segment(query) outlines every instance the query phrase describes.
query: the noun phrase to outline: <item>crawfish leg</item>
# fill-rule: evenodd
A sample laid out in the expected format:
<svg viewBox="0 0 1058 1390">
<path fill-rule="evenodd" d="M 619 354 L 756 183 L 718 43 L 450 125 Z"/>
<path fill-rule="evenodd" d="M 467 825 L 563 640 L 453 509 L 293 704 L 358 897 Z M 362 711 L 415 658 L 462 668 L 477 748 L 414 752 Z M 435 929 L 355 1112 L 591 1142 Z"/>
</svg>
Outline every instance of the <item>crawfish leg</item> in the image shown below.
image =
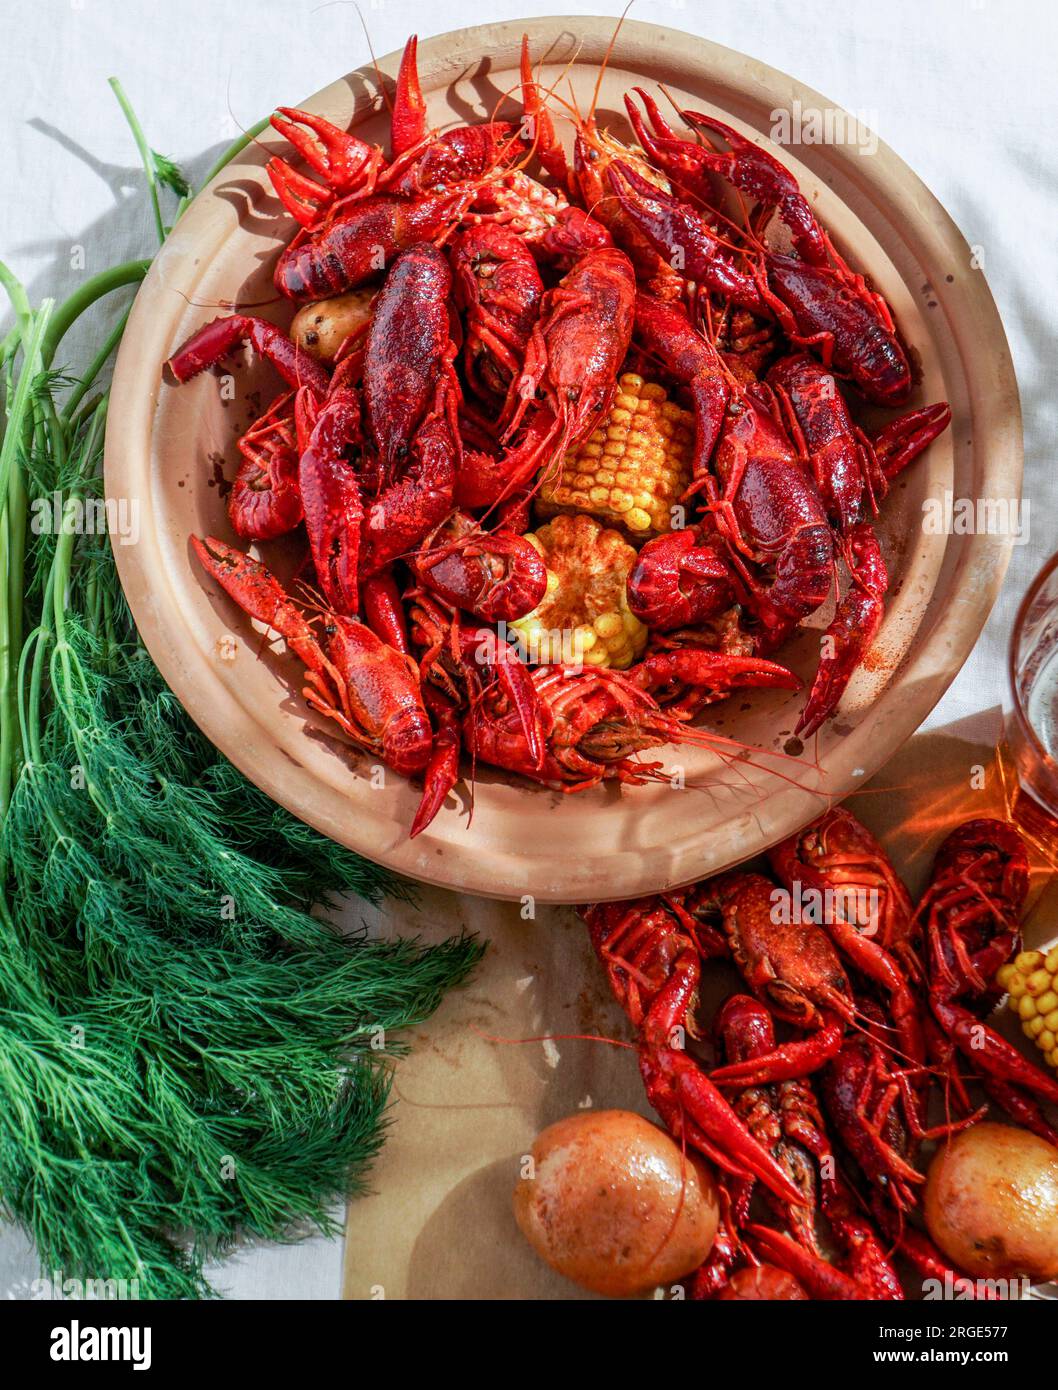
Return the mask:
<svg viewBox="0 0 1058 1390">
<path fill-rule="evenodd" d="M 436 688 L 427 683 L 423 687 L 424 702 L 436 725 L 432 754 L 424 775 L 424 791 L 411 828 L 409 838 L 414 838 L 431 823 L 458 779 L 461 746 L 460 723 L 454 704 Z"/>
<path fill-rule="evenodd" d="M 791 1237 L 781 1232 L 751 1223 L 746 1229 L 755 1249 L 767 1260 L 792 1274 L 812 1297 L 825 1300 L 860 1301 L 878 1297 L 873 1290 L 818 1256 L 807 1250 Z"/>
<path fill-rule="evenodd" d="M 1053 1104 L 1058 1104 L 1058 1082 L 1028 1060 L 1021 1052 L 968 1010 L 957 1004 L 934 1001 L 933 1008 L 938 1020 L 955 1044 L 982 1074 L 1006 1084 L 1010 1083 Z"/>
<path fill-rule="evenodd" d="M 1014 1084 L 986 1074 L 981 1077 L 981 1083 L 988 1096 L 1008 1113 L 1017 1123 L 1058 1148 L 1058 1131 L 1047 1119 L 1040 1106 L 1028 1092 Z"/>
<path fill-rule="evenodd" d="M 714 1069 L 711 1079 L 719 1086 L 736 1086 L 759 1085 L 806 1076 L 826 1065 L 840 1049 L 844 1032 L 844 1024 L 836 1019 L 827 1023 L 807 1038 L 782 1044 L 769 1053 Z"/>
<path fill-rule="evenodd" d="M 241 343 L 248 342 L 254 350 L 272 363 L 288 385 L 293 388 L 308 386 L 318 395 L 326 393 L 330 378 L 328 371 L 275 325 L 257 317 L 241 314 L 235 314 L 225 317 L 218 317 L 198 330 L 169 360 L 168 364 L 177 382 L 184 383 L 216 363 Z"/>
<path fill-rule="evenodd" d="M 797 1204 L 803 1197 L 774 1157 L 760 1144 L 694 1060 L 670 1041 L 677 1029 L 683 1027 L 697 994 L 699 963 L 697 953 L 687 948 L 677 957 L 668 983 L 660 990 L 644 1020 L 641 1042 L 641 1070 L 651 1102 L 675 1135 L 685 1138 L 725 1171 L 740 1177 L 756 1177 L 782 1201 Z"/>
<path fill-rule="evenodd" d="M 844 543 L 853 586 L 839 604 L 836 614 L 823 639 L 823 652 L 809 699 L 796 727 L 796 734 L 808 737 L 833 713 L 855 670 L 871 646 L 881 626 L 884 615 L 884 595 L 888 586 L 888 573 L 873 527 L 864 521 L 853 528 Z"/>
<path fill-rule="evenodd" d="M 389 566 L 366 578 L 361 584 L 361 598 L 364 622 L 388 645 L 405 655 L 410 652 L 406 621 L 399 589 L 393 573 L 393 567 Z"/>
</svg>

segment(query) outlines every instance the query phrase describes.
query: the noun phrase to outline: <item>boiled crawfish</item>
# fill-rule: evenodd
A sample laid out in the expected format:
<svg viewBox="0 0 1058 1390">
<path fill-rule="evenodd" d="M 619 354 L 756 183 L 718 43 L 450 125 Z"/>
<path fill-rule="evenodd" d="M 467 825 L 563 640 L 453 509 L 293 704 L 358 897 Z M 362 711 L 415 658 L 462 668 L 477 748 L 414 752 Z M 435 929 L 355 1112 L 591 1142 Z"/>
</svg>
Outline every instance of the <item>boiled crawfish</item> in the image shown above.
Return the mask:
<svg viewBox="0 0 1058 1390">
<path fill-rule="evenodd" d="M 459 752 L 567 790 L 613 780 L 633 784 L 662 774 L 640 754 L 670 741 L 727 748 L 688 723 L 706 705 L 738 687 L 796 688 L 797 679 L 769 658 L 837 590 L 836 609 L 797 733 L 812 734 L 833 711 L 881 627 L 889 573 L 872 523 L 891 482 L 949 423 L 947 405 L 917 408 L 869 433 L 856 423 L 855 395 L 888 405 L 903 401 L 913 384 L 907 355 L 884 299 L 840 256 L 791 174 L 776 157 L 711 116 L 682 109 L 683 132 L 671 128 L 648 92 L 625 101 L 638 146 L 603 128 L 593 101 L 586 115 L 540 83 L 524 39 L 519 76 L 521 107 L 441 131 L 429 128 L 414 34 L 406 44 L 392 98 L 388 146 L 373 144 L 316 113 L 282 106 L 271 119 L 298 159 L 271 158 L 267 172 L 298 230 L 275 266 L 275 284 L 286 300 L 317 302 L 365 286 L 354 326 L 322 363 L 305 350 L 311 339 L 240 311 L 206 325 L 171 357 L 172 375 L 184 382 L 244 342 L 266 359 L 288 388 L 244 434 L 228 506 L 234 532 L 251 541 L 305 543 L 315 599 L 334 620 L 360 617 L 389 653 L 416 660 L 433 747 L 418 832 L 458 778 Z M 621 431 L 609 418 L 620 373 L 649 370 L 695 416 L 691 485 L 671 510 L 671 530 L 645 541 L 627 579 L 627 609 L 649 628 L 643 658 L 624 673 L 526 665 L 501 626 L 533 613 L 550 583 L 539 555 L 526 539 L 539 494 L 596 429 Z M 571 162 L 557 139 L 554 107 L 575 127 Z M 735 192 L 739 217 L 718 196 L 718 180 Z M 902 997 L 894 985 L 888 1000 L 903 1028 Z M 773 221 L 786 229 L 786 250 L 771 235 Z"/>
</svg>

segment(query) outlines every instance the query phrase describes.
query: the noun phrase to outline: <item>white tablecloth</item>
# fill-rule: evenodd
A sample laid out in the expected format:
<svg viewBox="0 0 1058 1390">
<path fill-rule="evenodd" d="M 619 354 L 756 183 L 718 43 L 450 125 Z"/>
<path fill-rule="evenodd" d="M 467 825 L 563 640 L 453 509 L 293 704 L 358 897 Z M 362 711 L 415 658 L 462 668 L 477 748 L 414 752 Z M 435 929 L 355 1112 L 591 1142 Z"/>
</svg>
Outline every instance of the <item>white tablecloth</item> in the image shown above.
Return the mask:
<svg viewBox="0 0 1058 1390">
<path fill-rule="evenodd" d="M 841 107 L 859 113 L 921 175 L 980 253 L 1014 353 L 1025 417 L 1027 494 L 1032 500 L 1030 541 L 1016 548 L 1005 587 L 983 638 L 928 725 L 944 727 L 995 708 L 1002 698 L 1004 648 L 1018 600 L 1034 570 L 1056 546 L 1058 507 L 1058 395 L 1053 386 L 1058 357 L 1058 249 L 1054 213 L 1058 174 L 1058 106 L 1053 69 L 1058 47 L 1058 7 L 1048 0 L 878 0 L 779 0 L 755 4 L 660 0 L 635 6 L 632 17 L 690 30 L 788 71 Z M 367 43 L 354 5 L 303 0 L 256 0 L 253 5 L 200 0 L 38 0 L 5 8 L 0 64 L 0 257 L 30 286 L 31 298 L 65 295 L 88 274 L 126 258 L 150 253 L 154 235 L 131 139 L 105 79 L 119 75 L 154 147 L 177 159 L 195 182 L 235 135 L 278 104 L 294 102 L 368 60 Z M 338 1245 L 317 1240 L 295 1247 L 245 1249 L 218 1272 L 219 1284 L 236 1297 L 338 1297 L 342 1256 Z M 420 0 L 362 0 L 361 8 L 377 54 L 398 48 L 413 30 L 425 35 L 465 24 L 555 11 L 554 1 L 500 0 L 443 7 Z M 36 1271 L 32 1255 L 17 1232 L 0 1231 L 0 1296 L 23 1296 Z M 591 5 L 584 11 L 615 15 L 615 4 Z"/>
</svg>

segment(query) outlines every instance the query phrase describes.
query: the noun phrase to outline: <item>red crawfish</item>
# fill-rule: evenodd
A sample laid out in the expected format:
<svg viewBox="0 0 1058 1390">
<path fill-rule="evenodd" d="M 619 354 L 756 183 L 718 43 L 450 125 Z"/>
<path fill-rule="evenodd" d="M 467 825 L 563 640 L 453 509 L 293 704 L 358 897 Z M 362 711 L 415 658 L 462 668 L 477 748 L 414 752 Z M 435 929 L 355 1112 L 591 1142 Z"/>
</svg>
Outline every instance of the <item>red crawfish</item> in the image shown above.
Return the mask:
<svg viewBox="0 0 1058 1390">
<path fill-rule="evenodd" d="M 704 522 L 656 537 L 643 546 L 627 579 L 627 595 L 630 611 L 655 633 L 703 624 L 725 612 L 735 601 L 734 578 L 724 545 L 713 524 Z"/>
<path fill-rule="evenodd" d="M 764 318 L 774 317 L 792 343 L 817 349 L 825 365 L 851 378 L 863 395 L 879 404 L 898 405 L 907 399 L 912 387 L 912 370 L 884 302 L 846 269 L 816 265 L 760 247 L 743 250 L 722 241 L 703 214 L 692 205 L 658 189 L 628 165 L 616 161 L 607 174 L 613 191 L 626 212 L 662 255 L 677 263 L 684 274 L 715 294 Z M 739 263 L 748 258 L 748 270 Z"/>
<path fill-rule="evenodd" d="M 287 392 L 276 399 L 264 414 L 239 438 L 238 447 L 242 457 L 228 500 L 229 519 L 236 534 L 251 539 L 272 539 L 290 532 L 304 517 L 298 478 L 298 455 L 293 392 Z"/>
<path fill-rule="evenodd" d="M 826 599 L 834 576 L 834 542 L 822 499 L 798 461 L 766 386 L 734 389 L 713 465 L 721 487 L 706 479 L 706 492 L 719 529 L 728 544 L 731 563 L 747 593 L 750 609 L 762 627 L 761 650 L 769 650 Z M 834 711 L 853 673 L 874 640 L 882 623 L 888 574 L 877 538 L 870 524 L 862 521 L 840 540 L 840 552 L 850 574 L 850 584 L 828 628 L 822 656 L 809 698 L 796 726 L 796 732 L 808 736 Z"/>
<path fill-rule="evenodd" d="M 393 481 L 408 454 L 415 434 L 440 381 L 444 381 L 453 400 L 458 390 L 452 371 L 455 349 L 451 341 L 449 300 L 453 281 L 445 255 L 427 243 L 405 250 L 391 268 L 376 302 L 367 340 L 364 367 L 364 395 L 367 427 L 381 460 L 384 480 Z"/>
<path fill-rule="evenodd" d="M 1058 1103 L 1058 1081 L 1038 1067 L 983 1020 L 999 996 L 994 981 L 997 970 L 1019 951 L 1021 943 L 1020 919 L 1028 889 L 1028 858 L 1023 840 L 1013 824 L 991 819 L 977 819 L 964 823 L 949 835 L 938 850 L 929 885 L 916 911 L 926 938 L 929 1004 L 944 1036 L 964 1057 L 991 1097 L 1018 1121 L 1052 1143 L 1058 1143 L 1058 1135 L 1040 1109 L 1040 1102 Z"/>
<path fill-rule="evenodd" d="M 767 1084 L 811 1073 L 837 1053 L 847 1023 L 855 1019 L 856 1007 L 846 970 L 823 931 L 794 911 L 785 891 L 760 874 L 732 871 L 694 886 L 683 894 L 683 908 L 698 925 L 712 927 L 713 955 L 730 955 L 752 992 L 780 1019 L 810 1035 L 784 1043 L 768 1053 L 720 1067 L 711 1074 L 722 1087 Z"/>
<path fill-rule="evenodd" d="M 637 138 L 652 160 L 683 188 L 707 204 L 712 202 L 714 194 L 708 176 L 718 174 L 769 211 L 775 209 L 790 231 L 798 257 L 812 265 L 828 265 L 832 249 L 823 230 L 790 171 L 763 147 L 752 142 L 713 116 L 682 109 L 679 114 L 696 132 L 720 135 L 728 144 L 727 152 L 683 138 L 665 121 L 655 100 L 639 87 L 633 89 L 641 100 L 649 118 L 649 127 L 631 96 L 625 95 L 625 106 Z"/>
<path fill-rule="evenodd" d="M 547 568 L 538 551 L 523 537 L 501 529 L 485 531 L 471 518 L 457 510 L 427 537 L 411 560 L 411 567 L 421 585 L 454 607 L 487 622 L 512 622 L 532 611 L 541 602 L 547 587 Z"/>
<path fill-rule="evenodd" d="M 721 535 L 727 541 L 732 564 L 750 596 L 751 609 L 765 629 L 767 646 L 782 640 L 796 623 L 819 607 L 830 591 L 833 578 L 833 544 L 831 530 L 819 495 L 796 461 L 796 455 L 776 416 L 764 388 L 733 389 L 714 458 L 715 479 L 705 477 L 705 491 Z"/>
<path fill-rule="evenodd" d="M 684 279 L 660 253 L 612 194 L 607 178 L 608 171 L 616 160 L 632 168 L 647 182 L 655 183 L 664 192 L 670 191 L 668 183 L 636 150 L 626 145 L 596 123 L 593 110 L 583 117 L 574 109 L 571 113 L 576 131 L 570 184 L 582 204 L 604 225 L 616 244 L 629 255 L 636 272 L 637 282 L 651 294 L 667 302 L 679 301 L 686 288 Z"/>
<path fill-rule="evenodd" d="M 790 434 L 808 465 L 831 518 L 846 533 L 876 507 L 889 490 L 890 482 L 946 429 L 952 417 L 946 402 L 913 410 L 888 423 L 871 438 L 854 424 L 834 376 L 806 352 L 786 355 L 770 369 L 767 379 L 783 408 Z"/>
<path fill-rule="evenodd" d="M 444 254 L 425 243 L 405 251 L 395 263 L 377 300 L 365 348 L 363 393 L 367 433 L 377 455 L 379 479 L 366 511 L 358 569 L 362 579 L 386 569 L 393 561 L 410 553 L 452 510 L 453 487 L 462 452 L 457 417 L 459 391 L 452 366 L 456 348 L 451 339 L 449 301 L 452 278 Z"/>
<path fill-rule="evenodd" d="M 478 396 L 499 407 L 497 429 L 502 430 L 518 403 L 512 389 L 523 368 L 527 346 L 539 312 L 544 289 L 538 268 L 523 240 L 508 228 L 497 225 L 481 225 L 464 229 L 454 237 L 449 250 L 456 305 L 463 315 L 464 331 L 463 359 L 467 384 Z"/>
<path fill-rule="evenodd" d="M 417 68 L 417 39 L 412 35 L 403 53 L 391 114 L 392 162 L 386 164 L 380 151 L 312 113 L 283 108 L 272 124 L 292 142 L 322 182 L 298 173 L 285 160 L 273 159 L 268 166 L 274 187 L 287 210 L 301 223 L 301 230 L 280 258 L 275 272 L 276 289 L 294 300 L 314 300 L 345 292 L 384 269 L 399 252 L 421 241 L 441 241 L 464 217 L 473 222 L 505 222 L 533 241 L 543 235 L 567 206 L 565 200 L 512 165 L 526 157 L 524 134 L 505 121 L 482 122 L 441 133 L 429 132 Z M 549 131 L 554 150 L 560 150 L 547 120 L 538 128 Z"/>
<path fill-rule="evenodd" d="M 611 779 L 632 785 L 664 777 L 660 764 L 640 762 L 636 754 L 671 742 L 724 749 L 724 740 L 688 725 L 662 710 L 650 690 L 677 680 L 716 692 L 745 687 L 797 688 L 799 680 L 784 667 L 756 657 L 741 658 L 705 651 L 674 651 L 651 654 L 628 673 L 595 668 L 535 667 L 530 673 L 541 715 L 545 755 L 539 760 L 528 744 L 520 717 L 499 690 L 470 710 L 464 731 L 466 745 L 480 760 L 567 792 L 582 790 Z"/>
<path fill-rule="evenodd" d="M 713 201 L 708 175 L 719 175 L 754 200 L 764 216 L 775 210 L 789 231 L 796 258 L 776 258 L 763 276 L 765 283 L 774 272 L 777 301 L 768 300 L 787 331 L 800 316 L 820 321 L 824 327 L 808 327 L 826 357 L 831 329 L 826 323 L 828 309 L 840 331 L 833 331 L 829 352 L 837 351 L 839 341 L 858 323 L 868 331 L 857 352 L 855 340 L 847 342 L 862 378 L 858 383 L 873 400 L 872 389 L 886 397 L 880 403 L 898 404 L 911 387 L 910 364 L 896 336 L 890 306 L 838 254 L 791 173 L 775 156 L 715 117 L 683 108 L 679 115 L 698 135 L 719 136 L 729 145 L 726 151 L 682 139 L 664 120 L 655 102 L 637 87 L 653 129 L 650 133 L 636 105 L 626 94 L 625 105 L 640 142 L 660 167 L 707 206 Z M 805 276 L 798 285 L 786 260 L 822 272 L 822 279 Z"/>
<path fill-rule="evenodd" d="M 812 904 L 813 916 L 852 968 L 886 996 L 894 1028 L 894 1041 L 904 1065 L 919 1074 L 911 1082 L 919 1118 L 923 1115 L 921 1100 L 924 1080 L 925 1044 L 921 1021 L 921 1002 L 913 986 L 924 974 L 916 951 L 912 901 L 879 842 L 846 808 L 835 807 L 806 829 L 779 844 L 770 853 L 770 863 L 778 878 L 797 899 Z"/>
<path fill-rule="evenodd" d="M 668 898 L 650 898 L 621 903 L 595 904 L 579 909 L 615 995 L 636 1030 L 641 1072 L 648 1098 L 674 1137 L 699 1151 L 724 1172 L 741 1179 L 757 1178 L 783 1202 L 799 1203 L 801 1194 L 782 1167 L 756 1138 L 709 1079 L 706 1071 L 682 1045 L 684 1036 L 697 1037 L 695 1020 L 701 965 L 699 932 L 692 921 L 674 911 Z"/>
<path fill-rule="evenodd" d="M 473 198 L 473 189 L 457 189 L 413 200 L 383 193 L 335 206 L 316 229 L 301 232 L 277 260 L 274 284 L 280 293 L 296 302 L 321 299 L 341 294 L 385 270 L 401 252 L 420 243 L 432 241 L 455 225 Z"/>
<path fill-rule="evenodd" d="M 770 1201 L 783 1229 L 779 1231 L 748 1223 L 750 1193 L 739 1193 L 738 1214 L 755 1249 L 787 1270 L 817 1299 L 903 1298 L 903 1291 L 883 1245 L 840 1172 L 810 1080 L 796 1077 L 772 1086 L 752 1086 L 731 1099 L 736 1110 L 787 1171 L 803 1195 L 803 1202 L 795 1207 Z M 728 1062 L 748 1061 L 767 1054 L 775 1049 L 775 1030 L 770 1010 L 755 999 L 735 994 L 724 1002 L 713 1024 Z M 826 1217 L 842 1257 L 840 1266 L 823 1258 L 816 1227 L 817 1206 Z"/>
<path fill-rule="evenodd" d="M 545 459 L 561 459 L 566 449 L 590 433 L 613 399 L 617 377 L 631 340 L 634 313 L 635 279 L 628 257 L 613 247 L 582 254 L 558 286 L 545 294 L 540 318 L 534 326 L 516 388 L 519 403 L 505 433 L 508 442 L 526 419 L 523 435 L 505 453 L 495 456 L 469 450 L 456 489 L 457 505 L 470 508 L 490 507 L 524 489 Z"/>
<path fill-rule="evenodd" d="M 512 433 L 537 392 L 541 392 L 554 421 L 553 441 L 557 455 L 589 433 L 613 401 L 618 373 L 631 341 L 634 314 L 635 276 L 627 256 L 615 248 L 604 248 L 583 254 L 556 289 L 548 292 L 540 321 L 535 325 L 518 388 L 521 402 L 507 434 Z"/>
<path fill-rule="evenodd" d="M 266 566 L 216 539 L 192 537 L 192 545 L 199 562 L 247 614 L 280 634 L 306 667 L 305 698 L 312 707 L 334 721 L 356 744 L 380 757 L 392 770 L 408 777 L 426 769 L 432 749 L 432 728 L 421 698 L 418 669 L 412 660 L 387 646 L 365 625 L 340 614 L 324 613 L 325 646 L 318 641 L 311 626 Z"/>
</svg>

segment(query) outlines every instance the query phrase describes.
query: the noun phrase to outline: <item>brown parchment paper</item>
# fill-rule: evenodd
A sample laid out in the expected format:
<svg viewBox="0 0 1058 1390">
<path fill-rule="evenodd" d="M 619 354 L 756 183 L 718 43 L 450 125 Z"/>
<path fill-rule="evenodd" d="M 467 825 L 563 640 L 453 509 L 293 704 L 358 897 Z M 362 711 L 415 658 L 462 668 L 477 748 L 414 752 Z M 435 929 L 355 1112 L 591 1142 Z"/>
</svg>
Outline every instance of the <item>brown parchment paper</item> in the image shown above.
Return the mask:
<svg viewBox="0 0 1058 1390">
<path fill-rule="evenodd" d="M 626 1039 L 629 1031 L 591 951 L 586 929 L 571 909 L 540 908 L 536 920 L 522 920 L 518 905 L 458 897 L 442 890 L 423 889 L 419 913 L 402 907 L 387 921 L 387 929 L 439 940 L 465 925 L 489 940 L 487 955 L 468 987 L 450 994 L 430 1023 L 409 1038 L 414 1052 L 396 1064 L 394 1122 L 373 1175 L 374 1194 L 350 1204 L 346 1236 L 344 1296 L 348 1298 L 592 1298 L 562 1279 L 533 1256 L 514 1223 L 510 1202 L 520 1159 L 540 1129 L 580 1107 L 629 1108 L 649 1115 L 632 1052 L 599 1043 L 557 1036 L 554 1041 L 497 1043 L 484 1037 L 535 1038 L 541 1035 L 597 1034 Z"/>
<path fill-rule="evenodd" d="M 486 958 L 468 987 L 451 993 L 433 1019 L 412 1037 L 413 1053 L 397 1063 L 392 1127 L 373 1176 L 374 1194 L 351 1204 L 347 1221 L 344 1296 L 352 1299 L 591 1298 L 543 1265 L 526 1245 L 513 1220 L 510 1203 L 519 1163 L 539 1129 L 582 1107 L 631 1109 L 651 1117 L 631 1051 L 557 1035 L 553 1041 L 497 1042 L 481 1035 L 519 1039 L 548 1035 L 595 1034 L 628 1040 L 629 1025 L 612 999 L 581 922 L 571 909 L 540 906 L 534 919 L 524 921 L 518 906 L 423 889 L 419 911 L 399 906 L 387 918 L 385 930 L 439 939 L 465 926 L 490 942 Z M 1007 796 L 995 749 L 1002 736 L 1002 714 L 997 708 L 956 725 L 915 736 L 881 774 L 845 803 L 881 838 L 914 894 L 925 884 L 937 844 L 954 825 L 969 817 L 1006 814 Z M 1026 943 L 1033 947 L 1054 941 L 1058 899 L 1040 873 L 1026 927 Z M 709 965 L 703 989 L 702 1018 L 738 981 L 725 965 Z M 994 1020 L 1002 1032 L 1034 1054 L 1005 1008 Z"/>
</svg>

